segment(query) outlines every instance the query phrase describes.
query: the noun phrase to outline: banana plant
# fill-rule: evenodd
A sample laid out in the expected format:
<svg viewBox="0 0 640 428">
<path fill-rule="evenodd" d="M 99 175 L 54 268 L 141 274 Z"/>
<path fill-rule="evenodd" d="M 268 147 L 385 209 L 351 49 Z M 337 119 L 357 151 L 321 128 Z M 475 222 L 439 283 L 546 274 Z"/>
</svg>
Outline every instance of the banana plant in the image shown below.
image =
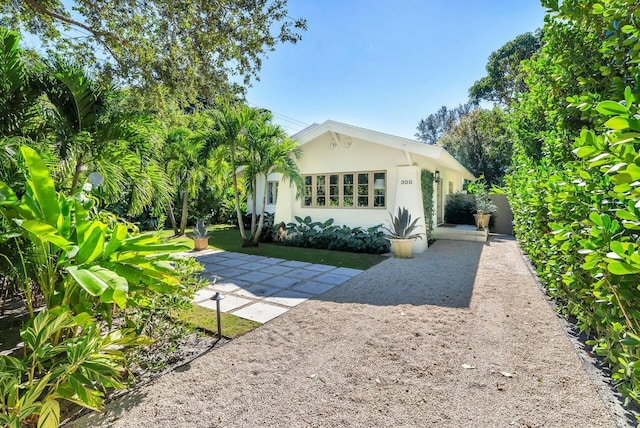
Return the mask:
<svg viewBox="0 0 640 428">
<path fill-rule="evenodd" d="M 143 303 L 148 292 L 170 293 L 177 290 L 179 283 L 171 262 L 171 252 L 188 248 L 183 245 L 161 243 L 157 236 L 132 235 L 129 225 L 116 221 L 103 221 L 105 216 L 97 216 L 94 201 L 82 191 L 70 197 L 56 191 L 53 180 L 44 162 L 33 149 L 23 146 L 20 150 L 28 171 L 26 182 L 26 191 L 20 199 L 6 183 L 0 182 L 0 213 L 13 227 L 12 234 L 18 234 L 29 243 L 29 250 L 23 253 L 36 259 L 37 272 L 33 275 L 43 294 L 46 306 L 51 309 L 60 306 L 71 308 L 75 313 L 90 312 L 95 303 L 114 304 L 121 308 Z"/>
</svg>

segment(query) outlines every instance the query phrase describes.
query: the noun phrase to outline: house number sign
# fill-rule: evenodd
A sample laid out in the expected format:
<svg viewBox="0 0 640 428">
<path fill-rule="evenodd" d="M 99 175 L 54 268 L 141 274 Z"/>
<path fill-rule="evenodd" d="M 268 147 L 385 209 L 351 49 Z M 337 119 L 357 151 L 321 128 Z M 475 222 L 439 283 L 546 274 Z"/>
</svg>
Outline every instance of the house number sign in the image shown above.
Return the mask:
<svg viewBox="0 0 640 428">
<path fill-rule="evenodd" d="M 407 180 L 401 180 L 401 185 L 409 185 L 413 184 L 413 180 L 409 179 L 405 179 Z"/>
</svg>

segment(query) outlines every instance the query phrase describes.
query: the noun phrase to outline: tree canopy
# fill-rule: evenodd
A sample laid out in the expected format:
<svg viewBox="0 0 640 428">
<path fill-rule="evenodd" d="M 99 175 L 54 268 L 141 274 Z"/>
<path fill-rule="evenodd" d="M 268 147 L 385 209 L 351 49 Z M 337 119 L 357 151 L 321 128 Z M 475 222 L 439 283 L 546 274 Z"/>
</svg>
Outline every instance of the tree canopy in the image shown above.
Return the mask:
<svg viewBox="0 0 640 428">
<path fill-rule="evenodd" d="M 430 114 L 427 118 L 420 120 L 417 128 L 418 132 L 414 135 L 421 141 L 433 145 L 438 144 L 438 140 L 444 135 L 449 132 L 459 123 L 460 119 L 470 113 L 476 105 L 473 103 L 466 103 L 452 109 L 443 106 L 435 113 Z"/>
<path fill-rule="evenodd" d="M 263 57 L 281 43 L 295 43 L 301 39 L 300 33 L 306 29 L 306 20 L 288 17 L 287 0 L 230 0 L 208 1 L 184 0 L 107 0 L 96 2 L 77 0 L 13 0 L 0 3 L 0 24 L 39 36 L 43 46 L 68 57 L 82 58 L 99 71 L 102 77 L 110 81 L 124 82 L 129 86 L 147 90 L 162 85 L 172 94 L 187 102 L 193 102 L 197 99 L 211 99 L 222 93 L 242 93 L 242 84 L 247 85 L 259 72 Z"/>
<path fill-rule="evenodd" d="M 517 94 L 528 91 L 525 81 L 526 75 L 521 64 L 523 60 L 531 58 L 542 47 L 542 30 L 534 33 L 525 33 L 508 42 L 490 55 L 486 67 L 487 75 L 474 83 L 469 92 L 470 98 L 477 102 L 481 100 L 491 101 L 504 105 L 510 104 L 515 98 Z"/>
</svg>

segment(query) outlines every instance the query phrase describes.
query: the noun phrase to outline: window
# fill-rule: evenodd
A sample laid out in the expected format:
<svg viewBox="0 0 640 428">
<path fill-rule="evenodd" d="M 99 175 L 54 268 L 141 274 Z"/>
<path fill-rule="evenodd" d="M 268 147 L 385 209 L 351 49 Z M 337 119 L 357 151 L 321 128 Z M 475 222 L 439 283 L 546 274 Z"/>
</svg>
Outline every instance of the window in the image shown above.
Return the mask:
<svg viewBox="0 0 640 428">
<path fill-rule="evenodd" d="M 275 205 L 277 201 L 278 183 L 279 182 L 273 181 L 268 181 L 267 184 L 267 198 L 266 203 L 269 204 Z"/>
<path fill-rule="evenodd" d="M 304 176 L 304 182 L 302 206 L 309 207 L 354 208 L 386 208 L 386 172 L 381 171 L 373 172 L 360 172 L 317 174 Z"/>
</svg>

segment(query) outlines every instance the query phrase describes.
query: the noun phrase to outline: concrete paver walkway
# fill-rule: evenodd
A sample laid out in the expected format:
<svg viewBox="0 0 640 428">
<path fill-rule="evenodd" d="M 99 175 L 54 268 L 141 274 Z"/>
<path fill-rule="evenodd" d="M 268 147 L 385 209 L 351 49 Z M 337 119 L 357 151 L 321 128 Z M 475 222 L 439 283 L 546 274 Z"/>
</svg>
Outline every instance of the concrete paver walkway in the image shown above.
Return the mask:
<svg viewBox="0 0 640 428">
<path fill-rule="evenodd" d="M 221 310 L 243 318 L 263 323 L 279 316 L 315 295 L 321 294 L 347 281 L 362 272 L 362 270 L 274 258 L 230 252 L 210 250 L 189 254 L 205 266 L 204 276 L 211 280 L 210 284 L 196 293 L 193 300 L 197 305 L 216 310 L 216 301 L 210 299 L 218 292 L 225 298 L 220 303 Z"/>
</svg>

